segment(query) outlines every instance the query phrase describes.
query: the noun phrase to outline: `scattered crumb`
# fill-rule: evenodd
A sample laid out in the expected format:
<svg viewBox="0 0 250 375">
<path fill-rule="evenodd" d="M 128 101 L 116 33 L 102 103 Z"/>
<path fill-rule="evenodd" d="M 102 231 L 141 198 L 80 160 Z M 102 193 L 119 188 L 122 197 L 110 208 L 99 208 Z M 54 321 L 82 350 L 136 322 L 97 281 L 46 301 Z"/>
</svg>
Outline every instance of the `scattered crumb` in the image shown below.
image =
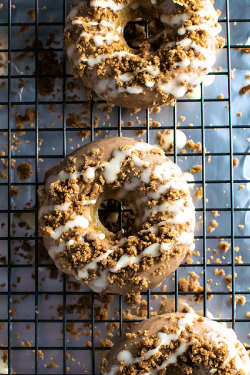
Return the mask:
<svg viewBox="0 0 250 375">
<path fill-rule="evenodd" d="M 194 141 L 192 140 L 188 140 L 186 143 L 186 145 L 187 149 L 193 152 L 198 151 L 200 153 L 202 153 L 202 147 L 200 142 L 194 143 Z"/>
<path fill-rule="evenodd" d="M 46 369 L 59 368 L 60 366 L 56 364 L 56 363 L 52 361 L 49 365 L 45 365 L 45 367 Z"/>
<path fill-rule="evenodd" d="M 195 194 L 195 198 L 196 200 L 200 200 L 203 196 L 203 188 L 201 187 L 199 188 L 198 188 Z"/>
<path fill-rule="evenodd" d="M 194 166 L 191 168 L 190 168 L 189 172 L 193 174 L 200 173 L 202 172 L 202 166 L 200 165 L 196 165 Z"/>
<path fill-rule="evenodd" d="M 242 96 L 243 95 L 247 94 L 250 90 L 250 84 L 247 85 L 242 87 L 239 92 Z"/>
<path fill-rule="evenodd" d="M 250 52 L 250 48 L 248 47 L 245 47 L 241 48 L 242 53 L 245 54 L 249 54 Z"/>
<path fill-rule="evenodd" d="M 219 211 L 213 210 L 212 213 L 214 216 L 214 217 L 218 217 L 221 215 L 217 212 Z"/>
<path fill-rule="evenodd" d="M 237 296 L 236 294 L 235 299 L 236 304 L 238 304 L 245 305 L 246 303 L 246 297 L 244 296 Z M 232 302 L 232 296 L 230 296 L 229 301 Z"/>
<path fill-rule="evenodd" d="M 22 162 L 21 164 L 17 166 L 17 173 L 20 179 L 20 180 L 24 180 L 29 179 L 31 174 L 33 174 L 33 171 L 32 164 L 28 162 Z"/>
<path fill-rule="evenodd" d="M 235 259 L 235 263 L 238 264 L 243 264 L 242 256 L 236 256 Z"/>
<path fill-rule="evenodd" d="M 239 165 L 239 161 L 238 158 L 233 158 L 233 167 L 237 167 Z"/>
<path fill-rule="evenodd" d="M 30 19 L 34 21 L 35 19 L 35 9 L 33 8 L 31 9 L 27 12 L 27 13 L 30 18 Z"/>
<path fill-rule="evenodd" d="M 220 270 L 216 268 L 214 271 L 214 275 L 217 276 L 225 276 L 225 272 L 224 269 L 220 269 Z"/>
<path fill-rule="evenodd" d="M 225 241 L 221 241 L 218 247 L 226 253 L 229 249 L 231 246 L 231 244 Z"/>
<path fill-rule="evenodd" d="M 8 175 L 4 172 L 0 170 L 0 178 L 5 179 L 5 180 L 8 179 Z"/>
<path fill-rule="evenodd" d="M 211 233 L 214 231 L 215 231 L 215 227 L 214 227 L 210 225 L 207 227 L 208 232 Z"/>
<path fill-rule="evenodd" d="M 224 95 L 222 93 L 218 95 L 217 98 L 220 99 L 224 99 Z"/>
</svg>

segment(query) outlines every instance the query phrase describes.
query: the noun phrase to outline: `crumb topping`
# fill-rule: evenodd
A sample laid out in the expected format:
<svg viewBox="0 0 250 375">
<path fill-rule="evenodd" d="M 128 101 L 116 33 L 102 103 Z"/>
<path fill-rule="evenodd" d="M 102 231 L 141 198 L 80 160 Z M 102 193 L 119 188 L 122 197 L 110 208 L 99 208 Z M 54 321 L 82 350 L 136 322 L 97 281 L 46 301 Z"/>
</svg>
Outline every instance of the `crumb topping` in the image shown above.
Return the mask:
<svg viewBox="0 0 250 375">
<path fill-rule="evenodd" d="M 101 366 L 101 374 L 109 375 L 113 374 L 118 375 L 133 374 L 137 375 L 150 373 L 155 375 L 169 373 L 192 374 L 195 369 L 199 368 L 202 372 L 223 375 L 242 375 L 247 374 L 249 360 L 246 352 L 242 344 L 238 341 L 234 332 L 229 330 L 221 325 L 221 324 L 199 316 L 192 312 L 185 314 L 176 314 L 172 313 L 159 316 L 139 325 L 135 331 L 126 334 L 127 338 L 123 344 L 118 343 L 117 353 L 111 364 L 106 359 Z"/>
<path fill-rule="evenodd" d="M 153 7 L 150 1 L 138 2 L 135 7 L 132 1 L 123 0 L 119 3 L 102 1 L 102 6 L 98 6 L 94 0 L 88 4 L 80 4 L 72 8 L 68 16 L 65 31 L 65 41 L 67 53 L 74 66 L 74 74 L 78 77 L 82 77 L 87 86 L 94 89 L 98 96 L 114 101 L 117 95 L 130 95 L 134 96 L 139 95 L 145 100 L 149 100 L 144 96 L 148 93 L 153 106 L 159 104 L 172 104 L 174 99 L 182 96 L 196 84 L 197 78 L 207 73 L 214 62 L 217 49 L 223 46 L 223 39 L 217 36 L 221 29 L 218 23 L 218 15 L 211 2 L 205 1 L 194 2 L 186 0 L 182 2 L 173 1 L 172 7 L 160 6 L 157 2 Z M 144 26 L 128 23 L 140 19 L 148 19 L 148 39 L 145 33 Z M 206 17 L 202 14 L 203 7 L 206 11 Z"/>
<path fill-rule="evenodd" d="M 125 140 L 120 142 L 124 145 L 117 148 L 111 149 L 110 158 L 106 159 L 103 149 L 93 148 L 88 152 L 78 150 L 78 157 L 69 156 L 63 163 L 55 176 L 52 172 L 47 178 L 44 190 L 41 190 L 40 227 L 41 234 L 53 242 L 53 246 L 47 246 L 50 255 L 62 269 L 74 275 L 77 280 L 87 282 L 93 288 L 98 289 L 98 282 L 102 281 L 102 288 L 109 284 L 117 284 L 121 287 L 125 285 L 128 279 L 140 289 L 149 287 L 149 280 L 139 274 L 151 271 L 155 277 L 160 277 L 171 271 L 169 263 L 173 259 L 184 256 L 193 245 L 194 217 L 194 208 L 187 183 L 180 169 L 162 154 L 161 150 L 143 143 L 137 143 L 133 146 L 127 145 Z M 124 202 L 135 214 L 135 224 L 124 232 L 110 233 L 101 223 L 98 216 L 98 207 L 107 197 Z"/>
</svg>

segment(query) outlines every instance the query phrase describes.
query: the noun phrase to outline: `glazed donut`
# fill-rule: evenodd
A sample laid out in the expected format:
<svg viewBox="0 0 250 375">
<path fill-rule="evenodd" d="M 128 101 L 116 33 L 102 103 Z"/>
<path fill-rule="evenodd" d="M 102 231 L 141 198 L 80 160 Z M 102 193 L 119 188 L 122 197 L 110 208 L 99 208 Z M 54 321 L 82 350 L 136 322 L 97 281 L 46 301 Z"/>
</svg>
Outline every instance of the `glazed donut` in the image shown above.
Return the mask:
<svg viewBox="0 0 250 375">
<path fill-rule="evenodd" d="M 250 375 L 250 361 L 244 346 L 239 342 L 234 331 L 225 327 L 221 324 L 212 320 L 197 315 L 192 312 L 187 314 L 179 313 L 173 313 L 160 315 L 144 321 L 138 325 L 120 339 L 110 351 L 106 360 L 104 358 L 101 368 L 101 375 L 125 375 L 129 374 L 138 375 L 189 375 L 187 374 L 200 375 L 214 374 L 219 375 Z"/>
<path fill-rule="evenodd" d="M 187 253 L 193 249 L 195 214 L 194 207 L 185 177 L 180 168 L 166 157 L 162 150 L 142 142 L 137 142 L 131 138 L 120 138 L 116 137 L 93 142 L 79 148 L 49 172 L 41 196 L 41 202 L 39 214 L 40 228 L 45 247 L 59 269 L 72 276 L 81 283 L 87 284 L 96 292 L 130 293 L 156 287 L 177 268 Z M 113 199 L 124 203 L 134 212 L 136 219 L 131 232 L 110 233 L 99 220 L 98 210 L 103 201 Z"/>
<path fill-rule="evenodd" d="M 197 86 L 211 69 L 215 61 L 217 50 L 223 46 L 223 39 L 217 36 L 222 29 L 218 22 L 218 12 L 214 8 L 212 0 L 97 0 L 79 1 L 74 2 L 67 18 L 65 33 L 65 46 L 68 57 L 73 66 L 74 76 L 81 77 L 85 85 L 94 90 L 98 97 L 116 105 L 133 108 L 143 108 L 166 104 L 174 104 L 174 100 L 183 96 Z M 144 19 L 148 19 L 148 40 L 142 26 L 132 26 L 131 21 L 142 23 Z M 137 28 L 140 40 L 136 43 L 133 39 Z M 132 35 L 132 42 L 126 40 L 125 35 Z"/>
</svg>

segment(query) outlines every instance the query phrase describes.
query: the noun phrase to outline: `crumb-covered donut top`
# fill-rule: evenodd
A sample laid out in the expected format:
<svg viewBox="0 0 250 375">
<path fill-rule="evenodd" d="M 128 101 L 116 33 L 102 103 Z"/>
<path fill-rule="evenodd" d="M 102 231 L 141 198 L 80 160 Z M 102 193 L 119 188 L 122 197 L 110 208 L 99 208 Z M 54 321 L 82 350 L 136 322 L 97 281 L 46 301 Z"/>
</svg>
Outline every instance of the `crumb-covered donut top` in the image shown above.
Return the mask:
<svg viewBox="0 0 250 375">
<path fill-rule="evenodd" d="M 250 375 L 250 362 L 246 351 L 243 346 L 238 340 L 234 331 L 223 326 L 219 323 L 199 316 L 194 313 L 181 314 L 175 313 L 153 318 L 145 322 L 132 332 L 126 334 L 126 337 L 120 345 L 118 341 L 118 348 L 112 351 L 109 360 L 103 360 L 101 375 L 125 375 L 129 374 L 138 375 L 145 375 L 180 374 L 184 375 L 191 374 L 242 375 Z"/>
<path fill-rule="evenodd" d="M 109 157 L 105 153 L 105 140 L 102 147 L 94 148 L 89 152 L 78 153 L 77 157 L 73 155 L 69 157 L 50 174 L 45 184 L 40 211 L 41 233 L 47 240 L 47 248 L 51 257 L 59 262 L 63 268 L 73 272 L 78 280 L 87 282 L 96 292 L 102 290 L 107 284 L 118 282 L 120 286 L 126 282 L 126 276 L 133 274 L 133 282 L 138 284 L 147 282 L 142 278 L 136 277 L 136 273 L 148 270 L 159 262 L 166 262 L 166 268 L 169 257 L 174 257 L 193 248 L 194 214 L 194 208 L 187 183 L 181 169 L 164 156 L 161 150 L 150 145 L 140 142 L 114 148 Z M 110 198 L 125 202 L 134 212 L 136 216 L 134 229 L 129 233 L 120 232 L 115 235 L 106 230 L 100 222 L 98 215 L 98 209 L 101 202 Z"/>
<path fill-rule="evenodd" d="M 92 0 L 77 2 L 68 15 L 65 33 L 67 53 L 74 65 L 76 76 L 87 76 L 95 70 L 97 79 L 95 91 L 100 94 L 106 90 L 115 97 L 118 93 L 139 94 L 143 92 L 145 88 L 151 89 L 155 88 L 161 92 L 172 95 L 176 98 L 183 96 L 186 92 L 188 84 L 195 85 L 201 83 L 201 78 L 197 76 L 197 72 L 208 72 L 214 63 L 217 49 L 223 44 L 222 39 L 217 36 L 222 29 L 218 23 L 218 14 L 210 0 L 195 1 L 191 0 L 143 0 Z M 136 29 L 141 35 L 138 49 L 131 48 L 124 37 L 124 32 L 128 21 L 139 21 L 148 18 L 148 38 L 144 35 L 143 26 Z M 132 35 L 136 31 L 132 29 Z"/>
</svg>

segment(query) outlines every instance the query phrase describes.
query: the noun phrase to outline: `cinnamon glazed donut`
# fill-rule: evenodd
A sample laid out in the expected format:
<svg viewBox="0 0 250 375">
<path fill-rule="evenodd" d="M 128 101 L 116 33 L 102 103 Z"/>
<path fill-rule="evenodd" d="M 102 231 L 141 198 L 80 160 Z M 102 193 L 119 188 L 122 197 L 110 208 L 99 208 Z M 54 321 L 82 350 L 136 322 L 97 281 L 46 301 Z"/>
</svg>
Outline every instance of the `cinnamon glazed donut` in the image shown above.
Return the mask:
<svg viewBox="0 0 250 375">
<path fill-rule="evenodd" d="M 223 46 L 223 39 L 217 35 L 222 31 L 218 21 L 219 11 L 215 10 L 212 0 L 90 0 L 81 1 L 74 1 L 68 16 L 65 31 L 65 46 L 68 57 L 73 66 L 73 71 L 76 77 L 81 77 L 85 86 L 94 90 L 98 97 L 116 105 L 133 108 L 143 108 L 166 104 L 174 104 L 174 100 L 183 96 L 194 89 L 211 69 L 215 61 L 218 49 Z M 146 33 L 143 24 L 143 20 L 148 20 L 148 28 Z"/>
<path fill-rule="evenodd" d="M 114 346 L 110 351 L 107 358 L 102 361 L 101 372 L 102 375 L 125 375 L 129 374 L 138 375 L 186 375 L 190 374 L 197 375 L 205 375 L 209 374 L 224 375 L 250 375 L 250 363 L 248 355 L 244 347 L 238 340 L 234 331 L 215 321 L 197 315 L 192 312 L 187 314 L 179 313 L 173 313 L 160 315 L 144 321 L 123 336 Z"/>
<path fill-rule="evenodd" d="M 81 283 L 87 284 L 96 292 L 128 293 L 146 290 L 157 286 L 177 268 L 188 252 L 194 248 L 193 240 L 194 234 L 195 212 L 188 185 L 180 168 L 166 157 L 163 151 L 146 143 L 138 142 L 131 138 L 112 138 L 93 142 L 79 148 L 49 172 L 41 196 L 41 202 L 39 215 L 40 229 L 46 249 L 58 268 L 72 276 Z M 129 228 L 115 234 L 109 231 L 100 221 L 98 211 L 101 204 L 110 198 L 126 204 L 135 214 L 135 223 Z"/>
</svg>

